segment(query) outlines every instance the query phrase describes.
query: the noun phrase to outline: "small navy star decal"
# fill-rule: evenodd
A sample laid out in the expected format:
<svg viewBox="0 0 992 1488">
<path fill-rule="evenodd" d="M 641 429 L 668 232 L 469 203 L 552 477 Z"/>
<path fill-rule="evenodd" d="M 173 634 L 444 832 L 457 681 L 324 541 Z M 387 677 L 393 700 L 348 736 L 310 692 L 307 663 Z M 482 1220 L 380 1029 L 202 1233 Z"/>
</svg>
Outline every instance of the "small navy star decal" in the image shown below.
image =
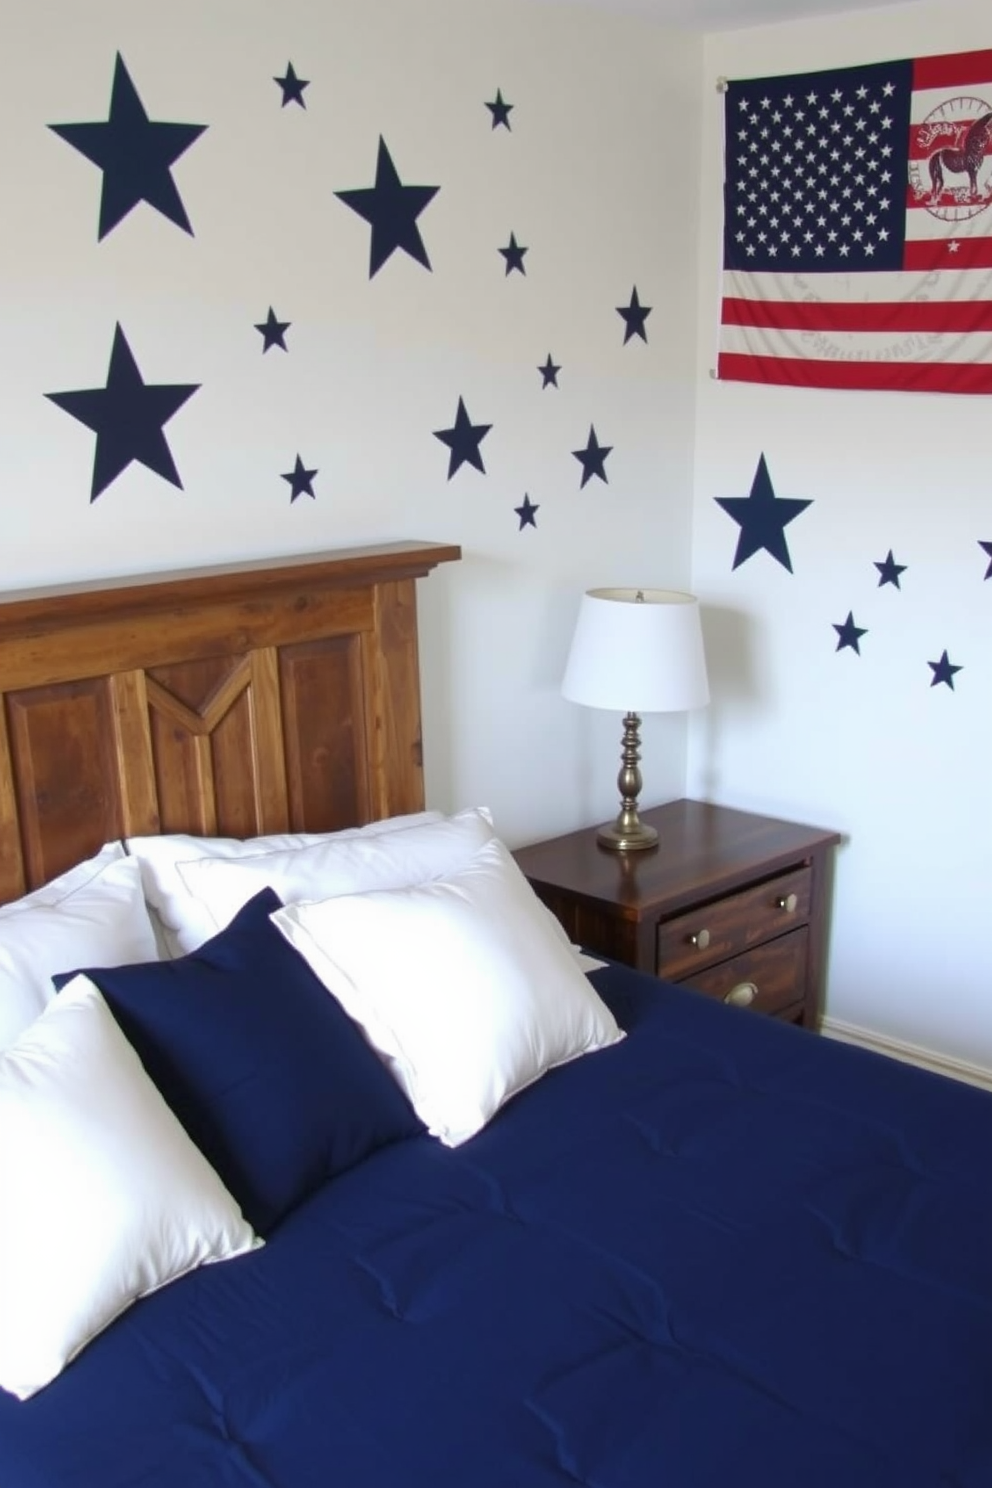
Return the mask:
<svg viewBox="0 0 992 1488">
<path fill-rule="evenodd" d="M 636 286 L 634 286 L 629 306 L 617 307 L 617 312 L 625 322 L 624 345 L 635 335 L 639 336 L 643 341 L 647 342 L 647 338 L 645 324 L 647 316 L 651 313 L 651 307 L 641 306 Z"/>
<path fill-rule="evenodd" d="M 880 587 L 887 584 L 891 584 L 900 590 L 900 574 L 906 570 L 906 565 L 900 565 L 895 562 L 891 548 L 886 558 L 883 562 L 875 561 L 874 565 L 880 574 L 878 583 Z"/>
<path fill-rule="evenodd" d="M 522 505 L 514 508 L 519 520 L 519 530 L 523 530 L 527 525 L 536 528 L 536 514 L 539 509 L 539 504 L 535 504 L 530 501 L 529 495 L 525 493 Z"/>
<path fill-rule="evenodd" d="M 837 652 L 848 647 L 860 656 L 860 638 L 867 633 L 866 629 L 857 627 L 853 619 L 853 613 L 849 611 L 848 617 L 842 625 L 834 623 L 833 627 L 838 635 Z"/>
<path fill-rule="evenodd" d="M 776 498 L 765 459 L 762 452 L 748 498 L 714 498 L 719 506 L 739 525 L 740 531 L 732 569 L 736 568 L 762 549 L 766 551 L 791 573 L 792 569 L 784 528 L 813 503 L 809 500 Z"/>
<path fill-rule="evenodd" d="M 102 123 L 77 123 L 50 125 L 50 129 L 103 171 L 98 237 L 100 241 L 142 200 L 192 236 L 192 228 L 169 168 L 205 130 L 205 125 L 155 122 L 149 120 L 122 58 L 118 52 L 115 63 L 109 119 Z"/>
<path fill-rule="evenodd" d="M 291 505 L 300 495 L 305 494 L 315 499 L 315 494 L 312 483 L 314 478 L 318 473 L 318 469 L 306 469 L 298 453 L 293 471 L 282 474 L 281 478 L 291 486 Z"/>
<path fill-rule="evenodd" d="M 573 456 L 582 464 L 583 472 L 580 489 L 595 475 L 605 483 L 609 483 L 605 471 L 605 460 L 612 450 L 612 446 L 600 446 L 593 426 L 591 424 L 587 445 L 584 449 L 573 451 Z"/>
<path fill-rule="evenodd" d="M 558 364 L 554 364 L 551 355 L 549 354 L 545 363 L 537 369 L 542 377 L 542 390 L 550 385 L 558 389 L 557 376 L 562 367 Z"/>
<path fill-rule="evenodd" d="M 985 553 L 990 559 L 989 565 L 984 576 L 986 580 L 992 577 L 992 541 L 979 541 L 979 545 Z"/>
<path fill-rule="evenodd" d="M 494 101 L 486 103 L 486 107 L 490 110 L 492 117 L 492 129 L 503 125 L 509 132 L 511 128 L 509 117 L 514 105 L 505 102 L 499 89 L 498 90 Z"/>
<path fill-rule="evenodd" d="M 505 273 L 506 277 L 514 270 L 526 275 L 523 257 L 529 251 L 527 247 L 518 246 L 514 233 L 511 232 L 509 245 L 498 250 L 505 260 L 506 266 Z"/>
<path fill-rule="evenodd" d="M 472 425 L 463 400 L 459 397 L 455 423 L 450 429 L 434 431 L 434 436 L 449 448 L 448 481 L 452 478 L 463 463 L 468 463 L 481 472 L 486 473 L 480 450 L 481 441 L 488 433 L 493 425 Z"/>
<path fill-rule="evenodd" d="M 950 664 L 946 648 L 937 662 L 927 662 L 933 672 L 933 677 L 931 681 L 931 688 L 943 682 L 952 690 L 954 690 L 953 676 L 963 668 L 959 665 Z"/>
<path fill-rule="evenodd" d="M 286 351 L 285 333 L 290 327 L 291 323 L 278 321 L 271 306 L 265 321 L 261 323 L 257 323 L 254 328 L 263 336 L 263 355 L 271 347 L 276 346 Z"/>
<path fill-rule="evenodd" d="M 406 186 L 401 183 L 385 142 L 380 136 L 374 187 L 338 191 L 334 194 L 371 226 L 370 264 L 369 274 L 370 280 L 397 249 L 401 249 L 430 271 L 431 265 L 417 223 L 418 218 L 440 189 L 436 186 Z"/>
<path fill-rule="evenodd" d="M 299 79 L 295 71 L 292 62 L 288 62 L 286 73 L 283 77 L 276 77 L 272 79 L 281 88 L 283 96 L 281 105 L 284 109 L 289 103 L 294 102 L 305 109 L 306 105 L 303 95 L 304 91 L 309 85 L 309 80 Z"/>
<path fill-rule="evenodd" d="M 145 385 L 120 324 L 116 325 L 107 378 L 105 388 L 45 394 L 48 399 L 90 429 L 97 435 L 90 500 L 94 501 L 134 460 L 181 489 L 182 485 L 162 428 L 200 385 Z"/>
</svg>

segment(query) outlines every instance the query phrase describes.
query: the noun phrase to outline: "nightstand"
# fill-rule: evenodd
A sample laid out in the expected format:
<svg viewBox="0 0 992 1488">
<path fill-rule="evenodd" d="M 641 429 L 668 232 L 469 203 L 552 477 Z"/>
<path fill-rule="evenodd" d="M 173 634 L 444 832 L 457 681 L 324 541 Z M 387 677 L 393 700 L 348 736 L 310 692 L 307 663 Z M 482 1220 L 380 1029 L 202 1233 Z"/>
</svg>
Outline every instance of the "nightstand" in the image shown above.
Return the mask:
<svg viewBox="0 0 992 1488">
<path fill-rule="evenodd" d="M 640 814 L 659 830 L 656 848 L 625 854 L 599 847 L 593 827 L 517 850 L 515 859 L 544 903 L 554 912 L 572 939 L 586 949 L 738 1006 L 747 1006 L 815 1029 L 820 1011 L 830 858 L 840 834 L 698 801 L 679 800 Z"/>
</svg>

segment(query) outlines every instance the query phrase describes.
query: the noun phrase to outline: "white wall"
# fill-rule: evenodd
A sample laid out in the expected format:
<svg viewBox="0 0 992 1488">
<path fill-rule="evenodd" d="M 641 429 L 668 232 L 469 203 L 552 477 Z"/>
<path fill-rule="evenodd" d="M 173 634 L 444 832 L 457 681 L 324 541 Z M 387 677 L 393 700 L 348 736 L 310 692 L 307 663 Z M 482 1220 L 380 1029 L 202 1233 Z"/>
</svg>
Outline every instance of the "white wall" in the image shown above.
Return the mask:
<svg viewBox="0 0 992 1488">
<path fill-rule="evenodd" d="M 988 47 L 991 36 L 987 0 L 951 0 L 707 37 L 705 48 L 702 213 L 693 585 L 707 609 L 714 703 L 690 731 L 689 792 L 840 829 L 845 839 L 837 858 L 827 1000 L 828 1017 L 992 1069 L 992 985 L 986 946 L 992 925 L 992 591 L 979 541 L 992 539 L 987 398 L 763 388 L 712 381 L 720 252 L 721 108 L 717 77 L 741 78 Z M 760 452 L 766 455 L 777 496 L 811 499 L 815 505 L 786 529 L 794 574 L 762 552 L 731 571 L 738 530 L 714 498 L 747 494 Z M 862 628 L 861 656 L 835 650 L 836 631 L 850 610 Z M 874 564 L 891 549 L 906 569 L 899 591 L 878 585 Z M 945 648 L 962 667 L 954 686 L 931 687 L 929 667 Z"/>
<path fill-rule="evenodd" d="M 445 0 L 177 0 L 138 4 L 133 0 L 23 0 L 6 27 L 0 134 L 6 227 L 0 239 L 3 327 L 0 337 L 0 485 L 4 511 L 0 588 L 410 537 L 461 542 L 466 556 L 421 586 L 428 796 L 443 808 L 488 801 L 511 842 L 534 838 L 615 812 L 621 720 L 565 704 L 557 689 L 580 592 L 594 583 L 686 586 L 690 555 L 700 41 L 665 35 L 642 19 L 615 20 L 582 10 Z M 172 171 L 195 232 L 192 238 L 145 204 L 96 242 L 101 172 L 45 126 L 107 119 L 115 53 L 120 50 L 150 119 L 209 125 Z M 115 322 L 120 321 L 146 382 L 203 384 L 165 429 L 185 490 L 134 464 L 90 504 L 94 435 L 42 395 L 104 386 Z M 433 272 L 399 251 L 369 280 L 369 229 L 333 192 L 372 184 L 381 134 L 405 183 L 441 186 L 419 221 Z M 648 729 L 648 801 L 681 793 L 686 727 L 673 718 Z M 487 474 L 465 467 L 447 482 L 447 451 L 432 434 L 453 424 L 459 396 L 475 422 L 494 426 L 481 447 Z M 585 485 L 572 451 L 585 445 L 590 425 L 612 450 L 604 483 Z M 647 340 L 625 344 L 619 315 L 635 284 L 651 312 Z M 255 328 L 271 306 L 291 323 L 286 352 L 263 349 Z M 290 62 L 309 83 L 305 110 L 282 102 L 274 79 Z M 297 455 L 318 471 L 314 491 L 291 505 L 285 481 Z M 526 276 L 506 274 L 499 252 L 512 231 L 527 249 Z M 499 90 L 513 106 L 510 131 L 495 129 L 485 105 Z M 542 388 L 537 369 L 550 352 L 561 367 L 559 390 Z M 514 511 L 527 493 L 538 506 L 537 527 L 520 529 Z M 662 170 L 659 141 L 681 140 Z"/>
</svg>

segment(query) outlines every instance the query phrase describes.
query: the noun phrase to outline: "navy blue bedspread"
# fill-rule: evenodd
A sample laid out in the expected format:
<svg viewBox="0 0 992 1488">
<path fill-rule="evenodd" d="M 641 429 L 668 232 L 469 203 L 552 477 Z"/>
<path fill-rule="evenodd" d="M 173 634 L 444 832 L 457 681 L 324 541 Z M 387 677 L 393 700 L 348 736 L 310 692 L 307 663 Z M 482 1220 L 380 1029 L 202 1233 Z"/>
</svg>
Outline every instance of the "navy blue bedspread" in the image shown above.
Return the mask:
<svg viewBox="0 0 992 1488">
<path fill-rule="evenodd" d="M 281 1224 L 262 1251 L 191 1275 L 133 1307 L 44 1390 L 23 1404 L 0 1392 L 1 1488 L 692 1488 L 989 1488 L 992 1483 L 992 1099 L 987 1094 L 613 968 L 594 975 L 630 1036 L 623 1044 L 555 1071 L 511 1103 L 479 1137 L 453 1152 L 422 1136 L 381 1151 L 325 1187 Z"/>
</svg>

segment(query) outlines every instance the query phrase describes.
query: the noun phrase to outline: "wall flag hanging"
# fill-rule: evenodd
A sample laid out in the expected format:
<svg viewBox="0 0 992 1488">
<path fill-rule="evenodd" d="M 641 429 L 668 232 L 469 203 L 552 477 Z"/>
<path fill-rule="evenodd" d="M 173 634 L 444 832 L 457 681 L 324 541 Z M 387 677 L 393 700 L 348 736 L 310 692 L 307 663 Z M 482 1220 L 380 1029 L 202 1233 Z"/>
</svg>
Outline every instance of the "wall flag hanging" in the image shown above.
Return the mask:
<svg viewBox="0 0 992 1488">
<path fill-rule="evenodd" d="M 598 442 L 594 426 L 591 425 L 586 447 L 580 450 L 572 451 L 573 455 L 582 465 L 583 471 L 580 488 L 581 490 L 594 475 L 607 484 L 609 482 L 604 468 L 606 459 L 612 451 L 613 446 L 601 446 Z"/>
<path fill-rule="evenodd" d="M 629 305 L 617 307 L 617 312 L 625 322 L 624 346 L 635 335 L 647 342 L 646 328 L 645 324 L 647 316 L 651 314 L 651 307 L 641 305 L 639 299 L 636 285 L 632 291 L 632 295 Z"/>
<path fill-rule="evenodd" d="M 181 489 L 182 485 L 163 431 L 164 426 L 200 385 L 154 385 L 144 383 L 121 326 L 116 326 L 105 388 L 45 394 L 50 401 L 95 432 L 97 436 L 90 498 L 92 502 L 135 460 Z"/>
<path fill-rule="evenodd" d="M 714 498 L 719 506 L 738 524 L 740 531 L 732 568 L 738 567 L 759 551 L 765 550 L 791 573 L 792 565 L 784 528 L 812 504 L 811 500 L 779 498 L 775 495 L 765 458 L 762 452 L 748 497 Z"/>
<path fill-rule="evenodd" d="M 303 95 L 304 91 L 310 84 L 309 80 L 298 78 L 293 66 L 292 62 L 288 62 L 285 75 L 281 77 L 274 77 L 273 81 L 282 89 L 282 101 L 281 105 L 284 109 L 291 101 L 306 109 L 306 104 Z"/>
<path fill-rule="evenodd" d="M 405 186 L 400 180 L 385 141 L 381 136 L 379 140 L 375 184 L 371 187 L 336 191 L 335 196 L 371 225 L 371 236 L 369 278 L 373 277 L 396 250 L 401 249 L 430 271 L 431 265 L 417 223 L 418 218 L 440 189 L 436 186 Z"/>
<path fill-rule="evenodd" d="M 434 437 L 447 446 L 450 452 L 447 478 L 449 482 L 462 464 L 467 463 L 485 474 L 485 469 L 480 448 L 481 442 L 493 425 L 472 425 L 463 400 L 460 396 L 454 425 L 448 429 L 434 431 Z"/>
<path fill-rule="evenodd" d="M 723 296 L 717 368 L 720 379 L 803 387 L 992 395 L 988 329 L 992 303 L 992 49 L 734 82 L 725 85 Z"/>
<path fill-rule="evenodd" d="M 109 119 L 103 123 L 76 123 L 49 125 L 50 129 L 103 171 L 98 237 L 100 241 L 142 200 L 192 236 L 192 228 L 171 173 L 171 166 L 206 129 L 205 125 L 150 121 L 119 52 L 114 69 Z"/>
<path fill-rule="evenodd" d="M 263 354 L 274 346 L 286 351 L 285 333 L 291 326 L 291 322 L 282 322 L 277 319 L 274 310 L 270 307 L 265 321 L 261 323 L 256 323 L 254 328 L 263 336 Z"/>
</svg>

